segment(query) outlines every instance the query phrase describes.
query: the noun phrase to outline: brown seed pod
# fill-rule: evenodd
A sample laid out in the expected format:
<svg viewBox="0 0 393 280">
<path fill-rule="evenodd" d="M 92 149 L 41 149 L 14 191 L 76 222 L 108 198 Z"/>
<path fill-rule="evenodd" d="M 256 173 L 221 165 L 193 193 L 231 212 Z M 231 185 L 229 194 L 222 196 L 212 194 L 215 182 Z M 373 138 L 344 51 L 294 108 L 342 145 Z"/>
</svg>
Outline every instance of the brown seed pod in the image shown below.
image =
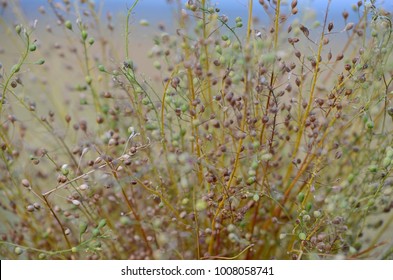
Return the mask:
<svg viewBox="0 0 393 280">
<path fill-rule="evenodd" d="M 291 12 L 294 16 L 295 15 L 298 13 L 298 9 L 299 8 L 296 7 L 292 8 Z"/>
<path fill-rule="evenodd" d="M 29 188 L 30 188 L 30 184 L 29 180 L 26 179 L 22 179 L 22 182 L 21 182 L 24 187 Z"/>
<path fill-rule="evenodd" d="M 308 28 L 307 28 L 303 25 L 301 23 L 300 28 L 300 29 L 307 38 L 309 37 L 309 32 Z"/>
<path fill-rule="evenodd" d="M 345 21 L 346 19 L 347 21 L 347 19 L 349 15 L 350 14 L 346 11 L 345 10 L 342 14 L 342 15 Z"/>
<path fill-rule="evenodd" d="M 349 23 L 345 26 L 344 31 L 348 31 L 352 29 L 354 27 L 354 23 L 351 22 Z"/>
<path fill-rule="evenodd" d="M 333 21 L 332 23 L 331 21 L 328 25 L 328 31 L 331 32 L 331 31 L 334 27 Z"/>
</svg>

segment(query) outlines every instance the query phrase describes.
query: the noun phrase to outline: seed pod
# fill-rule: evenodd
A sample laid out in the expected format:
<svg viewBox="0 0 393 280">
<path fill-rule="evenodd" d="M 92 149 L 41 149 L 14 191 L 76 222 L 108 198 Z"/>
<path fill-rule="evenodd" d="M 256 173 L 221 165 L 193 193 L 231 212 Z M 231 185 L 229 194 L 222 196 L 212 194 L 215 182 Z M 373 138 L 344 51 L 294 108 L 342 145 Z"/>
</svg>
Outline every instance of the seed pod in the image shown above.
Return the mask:
<svg viewBox="0 0 393 280">
<path fill-rule="evenodd" d="M 337 61 L 339 61 L 343 59 L 344 55 L 341 53 L 337 55 L 336 60 Z"/>
<path fill-rule="evenodd" d="M 297 77 L 295 81 L 296 85 L 299 87 L 301 84 L 301 80 Z"/>
<path fill-rule="evenodd" d="M 305 194 L 302 192 L 300 192 L 297 197 L 297 199 L 299 202 L 303 202 L 304 198 L 305 198 Z"/>
<path fill-rule="evenodd" d="M 307 29 L 304 25 L 300 25 L 300 29 L 307 38 L 309 37 L 309 32 L 308 27 Z"/>
<path fill-rule="evenodd" d="M 333 21 L 332 23 L 331 21 L 328 25 L 328 31 L 331 32 L 331 31 L 334 27 Z"/>
<path fill-rule="evenodd" d="M 86 222 L 81 222 L 79 225 L 79 234 L 81 235 L 85 233 L 87 229 L 88 225 Z"/>
<path fill-rule="evenodd" d="M 22 29 L 20 25 L 18 25 L 15 27 L 15 31 L 16 31 L 18 35 L 20 34 Z"/>
<path fill-rule="evenodd" d="M 102 228 L 105 227 L 106 223 L 106 219 L 101 219 L 98 225 L 98 228 Z"/>
<path fill-rule="evenodd" d="M 27 179 L 23 179 L 22 181 L 22 185 L 27 188 L 30 188 L 30 183 Z"/>
<path fill-rule="evenodd" d="M 307 237 L 305 233 L 301 232 L 301 234 L 300 232 L 298 236 L 300 240 L 306 240 L 306 236 Z"/>
<path fill-rule="evenodd" d="M 82 203 L 78 200 L 74 199 L 73 201 L 72 199 L 72 204 L 75 204 L 73 205 L 78 206 Z"/>
<path fill-rule="evenodd" d="M 298 13 L 298 9 L 299 8 L 296 7 L 292 8 L 291 12 L 294 16 L 295 15 Z"/>
<path fill-rule="evenodd" d="M 349 23 L 345 26 L 344 31 L 348 31 L 352 29 L 354 27 L 354 23 L 351 22 Z"/>
<path fill-rule="evenodd" d="M 87 38 L 88 34 L 86 30 L 82 30 L 81 35 L 83 41 L 85 41 Z"/>
<path fill-rule="evenodd" d="M 17 255 L 21 255 L 23 252 L 22 248 L 18 247 L 15 247 L 14 249 L 14 253 Z"/>
<path fill-rule="evenodd" d="M 29 47 L 29 51 L 34 52 L 37 48 L 35 44 L 31 44 Z"/>
<path fill-rule="evenodd" d="M 64 24 L 67 29 L 72 30 L 72 24 L 68 19 Z"/>
</svg>

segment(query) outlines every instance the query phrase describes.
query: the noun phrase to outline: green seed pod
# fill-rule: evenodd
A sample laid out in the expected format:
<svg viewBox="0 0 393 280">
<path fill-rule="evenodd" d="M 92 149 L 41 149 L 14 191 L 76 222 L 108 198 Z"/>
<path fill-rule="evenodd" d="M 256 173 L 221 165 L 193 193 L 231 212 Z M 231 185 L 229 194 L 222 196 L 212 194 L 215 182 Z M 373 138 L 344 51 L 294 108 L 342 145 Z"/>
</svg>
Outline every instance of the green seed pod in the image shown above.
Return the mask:
<svg viewBox="0 0 393 280">
<path fill-rule="evenodd" d="M 257 202 L 257 200 L 258 202 L 260 198 L 258 194 L 254 194 L 253 196 L 253 200 Z"/>
<path fill-rule="evenodd" d="M 150 25 L 149 21 L 148 21 L 145 19 L 141 19 L 139 22 L 140 25 L 146 27 Z"/>
<path fill-rule="evenodd" d="M 88 85 L 91 85 L 92 81 L 92 77 L 91 76 L 87 76 L 86 75 L 85 80 Z"/>
<path fill-rule="evenodd" d="M 67 29 L 72 30 L 72 25 L 71 21 L 67 20 L 64 24 Z"/>
<path fill-rule="evenodd" d="M 143 105 L 147 105 L 150 104 L 150 100 L 146 97 L 142 99 L 142 103 Z"/>
<path fill-rule="evenodd" d="M 32 52 L 36 51 L 37 48 L 35 44 L 31 44 L 29 47 L 29 50 Z"/>
<path fill-rule="evenodd" d="M 63 164 L 61 168 L 61 173 L 65 176 L 67 176 L 69 173 L 69 166 L 67 164 Z"/>
<path fill-rule="evenodd" d="M 226 35 L 222 35 L 221 39 L 224 41 L 226 41 L 230 38 Z"/>
<path fill-rule="evenodd" d="M 153 65 L 157 70 L 160 70 L 161 68 L 161 63 L 159 61 L 155 61 L 154 60 Z"/>
<path fill-rule="evenodd" d="M 206 201 L 205 201 L 201 199 L 197 201 L 195 205 L 196 212 L 197 211 L 201 211 L 205 209 L 206 209 L 207 205 Z"/>
<path fill-rule="evenodd" d="M 374 122 L 370 120 L 368 122 L 367 120 L 366 127 L 369 129 L 373 129 L 374 127 Z"/>
<path fill-rule="evenodd" d="M 21 255 L 23 253 L 23 249 L 19 247 L 15 247 L 14 249 L 14 253 L 17 255 Z"/>
<path fill-rule="evenodd" d="M 319 218 L 321 216 L 321 212 L 316 210 L 316 211 L 313 212 L 313 216 L 316 218 Z"/>
<path fill-rule="evenodd" d="M 189 107 L 189 104 L 182 104 L 180 107 L 180 108 L 183 113 L 187 111 Z"/>
<path fill-rule="evenodd" d="M 98 65 L 98 68 L 100 72 L 105 72 L 106 70 L 104 66 L 105 65 L 100 65 L 102 64 Z"/>
<path fill-rule="evenodd" d="M 95 39 L 91 37 L 88 39 L 88 41 L 89 45 L 93 45 L 95 41 Z"/>
<path fill-rule="evenodd" d="M 78 252 L 78 248 L 76 247 L 72 247 L 71 250 L 72 253 L 77 253 Z"/>
<path fill-rule="evenodd" d="M 300 232 L 298 236 L 300 240 L 306 240 L 307 237 L 305 233 L 301 232 L 301 234 Z"/>
<path fill-rule="evenodd" d="M 255 176 L 252 176 L 248 178 L 246 183 L 249 185 L 253 184 L 254 182 L 255 184 L 256 178 Z"/>
<path fill-rule="evenodd" d="M 98 228 L 102 228 L 106 226 L 106 219 L 101 219 L 98 225 Z"/>
<path fill-rule="evenodd" d="M 348 175 L 347 179 L 348 183 L 352 183 L 355 179 L 356 178 L 355 174 L 352 173 Z"/>
<path fill-rule="evenodd" d="M 21 29 L 22 29 L 20 25 L 17 25 L 15 28 L 16 33 L 19 35 L 21 33 Z"/>
<path fill-rule="evenodd" d="M 40 65 L 43 65 L 45 62 L 45 60 L 43 59 L 41 59 L 39 60 L 34 64 Z"/>
<path fill-rule="evenodd" d="M 378 171 L 378 166 L 374 164 L 370 165 L 369 164 L 368 169 L 369 171 L 374 173 Z"/>
<path fill-rule="evenodd" d="M 240 17 L 236 17 L 235 21 L 236 23 L 241 22 L 242 22 L 242 18 Z"/>
<path fill-rule="evenodd" d="M 41 252 L 38 256 L 38 259 L 41 260 L 46 259 L 46 254 L 42 253 Z"/>
<path fill-rule="evenodd" d="M 299 202 L 303 202 L 304 198 L 305 198 L 305 194 L 302 192 L 301 192 L 297 195 L 297 199 Z"/>
<path fill-rule="evenodd" d="M 94 228 L 92 232 L 93 236 L 96 237 L 100 234 L 100 232 L 99 228 Z"/>
<path fill-rule="evenodd" d="M 87 31 L 86 30 L 82 30 L 81 33 L 82 40 L 85 41 L 87 39 L 88 35 Z"/>
<path fill-rule="evenodd" d="M 243 27 L 243 23 L 241 22 L 237 22 L 236 25 L 237 28 L 239 28 Z"/>
<path fill-rule="evenodd" d="M 79 225 L 79 234 L 81 235 L 85 233 L 88 227 L 88 224 L 85 222 L 81 222 Z"/>
<path fill-rule="evenodd" d="M 16 64 L 12 66 L 11 71 L 11 72 L 16 73 L 20 71 L 20 65 Z"/>
<path fill-rule="evenodd" d="M 146 123 L 145 128 L 148 130 L 156 130 L 158 128 L 156 124 L 150 123 Z"/>
</svg>

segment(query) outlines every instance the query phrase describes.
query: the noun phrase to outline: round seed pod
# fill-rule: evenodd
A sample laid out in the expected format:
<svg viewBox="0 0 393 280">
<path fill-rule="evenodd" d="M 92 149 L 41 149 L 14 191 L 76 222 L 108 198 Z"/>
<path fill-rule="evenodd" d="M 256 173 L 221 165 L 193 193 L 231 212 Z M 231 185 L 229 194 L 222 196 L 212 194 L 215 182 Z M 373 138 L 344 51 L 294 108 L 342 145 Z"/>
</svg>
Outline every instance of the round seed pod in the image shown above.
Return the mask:
<svg viewBox="0 0 393 280">
<path fill-rule="evenodd" d="M 302 232 L 298 234 L 299 239 L 302 240 L 306 240 L 307 236 L 304 232 Z"/>
<path fill-rule="evenodd" d="M 27 209 L 28 212 L 34 212 L 35 209 L 33 205 L 28 205 L 26 209 Z"/>
<path fill-rule="evenodd" d="M 20 247 L 15 247 L 14 249 L 14 253 L 17 255 L 21 255 L 23 253 L 23 249 Z"/>
<path fill-rule="evenodd" d="M 22 185 L 27 188 L 30 188 L 30 184 L 29 180 L 25 179 L 22 180 Z"/>
</svg>

